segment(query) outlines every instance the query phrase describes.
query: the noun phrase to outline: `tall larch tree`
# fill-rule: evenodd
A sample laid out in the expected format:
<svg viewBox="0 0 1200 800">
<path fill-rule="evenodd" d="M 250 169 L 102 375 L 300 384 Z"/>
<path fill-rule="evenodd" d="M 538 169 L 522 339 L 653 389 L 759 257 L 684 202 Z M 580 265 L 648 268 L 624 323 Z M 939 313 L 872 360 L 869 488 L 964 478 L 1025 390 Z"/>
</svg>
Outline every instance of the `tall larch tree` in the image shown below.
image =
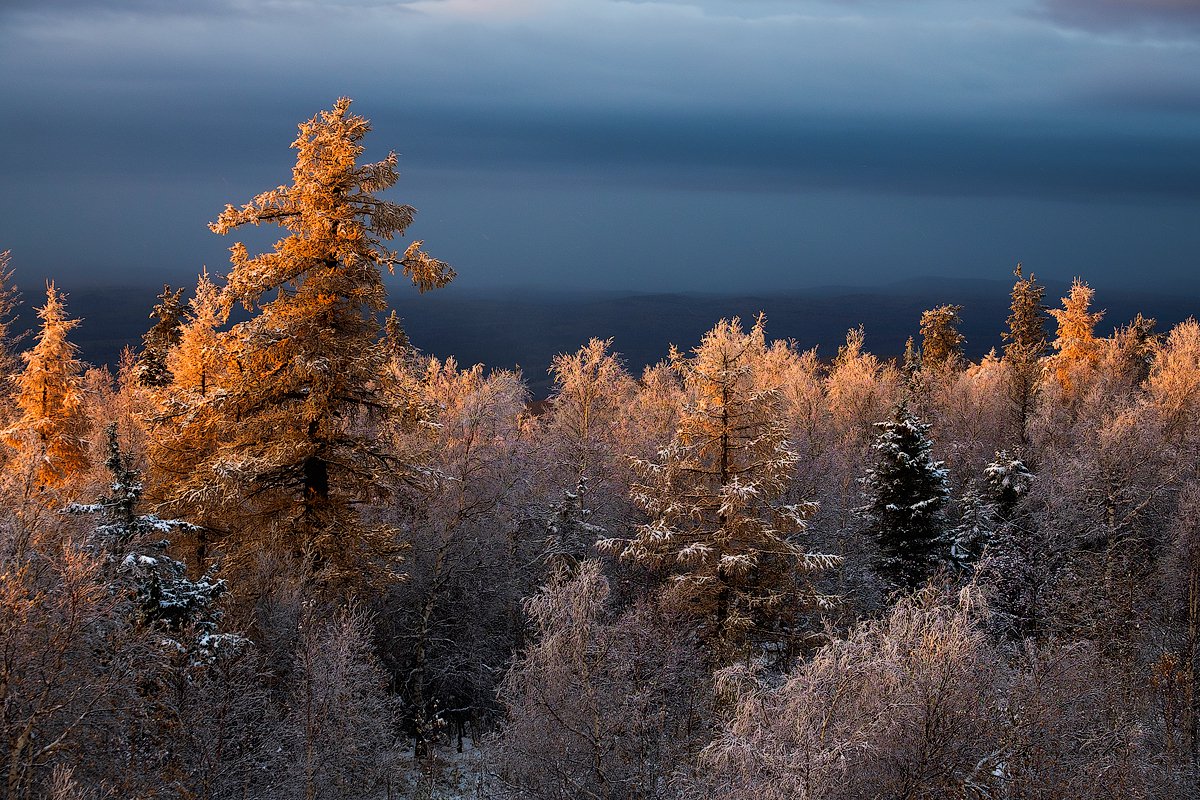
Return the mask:
<svg viewBox="0 0 1200 800">
<path fill-rule="evenodd" d="M 62 297 L 52 282 L 47 284 L 47 300 L 37 311 L 41 324 L 33 348 L 21 354 L 25 367 L 13 377 L 18 417 L 5 433 L 5 439 L 30 465 L 36 480 L 47 486 L 60 487 L 88 466 L 87 418 L 82 380 L 83 363 L 78 359 L 78 348 L 69 339 L 69 334 L 80 322 L 69 317 Z"/>
<path fill-rule="evenodd" d="M 165 508 L 174 514 L 184 515 L 201 525 L 195 528 L 195 567 L 203 570 L 207 554 L 208 525 L 221 529 L 228 495 L 218 483 L 205 480 L 201 466 L 214 459 L 230 425 L 223 405 L 229 361 L 222 330 L 227 318 L 220 291 L 205 272 L 199 276 L 193 298 L 187 303 L 178 330 L 178 342 L 166 352 L 165 365 L 171 383 L 164 387 L 150 387 L 155 403 L 150 412 L 151 435 L 148 439 L 149 460 L 152 470 L 148 485 L 153 501 L 166 502 Z M 185 545 L 177 535 L 176 545 Z"/>
<path fill-rule="evenodd" d="M 378 163 L 357 164 L 370 122 L 350 112 L 350 99 L 342 98 L 329 110 L 299 125 L 293 183 L 261 194 L 239 209 L 229 205 L 210 228 L 221 235 L 245 225 L 276 224 L 290 232 L 269 252 L 253 257 L 241 242 L 231 248 L 232 269 L 221 297 L 226 308 L 241 303 L 253 316 L 225 334 L 230 371 L 218 401 L 230 428 L 217 453 L 194 474 L 193 480 L 214 481 L 244 500 L 255 521 L 244 529 L 267 530 L 271 543 L 307 557 L 316 572 L 329 567 L 328 575 L 358 573 L 375 556 L 389 563 L 396 548 L 394 531 L 364 523 L 355 506 L 378 495 L 390 474 L 409 467 L 371 432 L 371 417 L 388 413 L 392 404 L 386 387 L 388 352 L 376 317 L 387 307 L 382 271 L 400 269 L 421 292 L 443 286 L 455 276 L 450 266 L 425 254 L 416 240 L 401 254 L 384 245 L 411 225 L 416 209 L 377 197 L 398 180 L 395 153 Z"/>
<path fill-rule="evenodd" d="M 879 542 L 880 554 L 876 569 L 894 588 L 907 591 L 918 588 L 934 573 L 946 553 L 944 509 L 949 496 L 948 473 L 943 463 L 933 458 L 928 425 L 917 419 L 902 402 L 895 409 L 891 420 L 876 424 L 880 432 L 875 440 L 876 464 L 862 480 L 869 499 L 864 511 L 869 523 L 867 532 Z"/>
<path fill-rule="evenodd" d="M 221 330 L 227 322 L 227 310 L 223 303 L 221 290 L 204 271 L 198 278 L 194 295 L 187 305 L 179 329 L 178 340 L 168 352 L 166 362 L 167 369 L 171 377 L 172 395 L 185 398 L 194 403 L 209 396 L 212 391 L 225 385 L 228 361 Z"/>
<path fill-rule="evenodd" d="M 955 368 L 961 364 L 963 359 L 962 346 L 965 342 L 965 337 L 959 332 L 958 327 L 961 323 L 962 306 L 946 304 L 923 312 L 920 319 L 921 349 L 921 360 L 922 368 L 937 371 Z"/>
<path fill-rule="evenodd" d="M 1010 313 L 1007 319 L 1008 330 L 1003 333 L 1004 347 L 1003 363 L 1007 366 L 1009 376 L 1008 395 L 1014 413 L 1018 442 L 1022 446 L 1028 444 L 1028 423 L 1032 412 L 1041 375 L 1041 360 L 1047 351 L 1046 316 L 1043 304 L 1044 287 L 1037 283 L 1033 273 L 1023 277 L 1022 266 L 1019 262 L 1014 273 L 1017 279 L 1011 293 Z"/>
<path fill-rule="evenodd" d="M 1056 352 L 1053 361 L 1055 375 L 1065 394 L 1070 394 L 1075 388 L 1077 374 L 1094 366 L 1100 357 L 1101 342 L 1096 338 L 1094 330 L 1104 313 L 1090 311 L 1094 290 L 1080 279 L 1076 277 L 1067 296 L 1062 299 L 1062 308 L 1048 311 L 1057 322 L 1057 335 L 1052 345 Z"/>
<path fill-rule="evenodd" d="M 651 518 L 630 540 L 606 540 L 601 547 L 620 551 L 624 558 L 669 574 L 668 599 L 703 621 L 707 637 L 727 656 L 742 650 L 751 641 L 790 636 L 795 614 L 824 604 L 827 599 L 813 589 L 813 576 L 840 563 L 837 557 L 810 552 L 801 538 L 814 507 L 812 503 L 788 504 L 781 501 L 799 458 L 787 440 L 780 407 L 779 386 L 763 384 L 759 368 L 767 354 L 763 318 L 746 333 L 737 319 L 723 320 L 706 335 L 690 357 L 673 351 L 672 360 L 683 381 L 687 396 L 672 443 L 661 452 L 659 462 L 641 462 L 642 481 L 633 487 L 633 499 Z"/>
</svg>

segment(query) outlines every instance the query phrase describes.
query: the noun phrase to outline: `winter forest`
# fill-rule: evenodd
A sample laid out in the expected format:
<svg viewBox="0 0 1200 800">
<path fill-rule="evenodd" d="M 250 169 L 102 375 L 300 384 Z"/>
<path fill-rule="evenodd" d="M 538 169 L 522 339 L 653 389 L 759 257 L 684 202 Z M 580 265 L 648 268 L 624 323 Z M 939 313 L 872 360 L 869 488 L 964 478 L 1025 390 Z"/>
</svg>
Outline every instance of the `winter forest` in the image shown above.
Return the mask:
<svg viewBox="0 0 1200 800">
<path fill-rule="evenodd" d="M 416 211 L 382 197 L 397 180 L 397 159 L 359 163 L 370 124 L 343 100 L 299 126 L 292 182 L 215 213 L 210 228 L 231 242 L 227 275 L 201 274 L 194 289 L 164 288 L 142 341 L 113 371 L 80 363 L 67 295 L 50 283 L 28 335 L 13 329 L 21 254 L 3 254 L 0 494 L 0 796 L 65 800 L 113 798 L 800 798 L 1190 798 L 1200 781 L 1200 325 L 1193 319 L 1161 331 L 1152 319 L 1108 320 L 1081 278 L 1060 301 L 1017 265 L 1002 348 L 973 363 L 963 355 L 959 305 L 939 305 L 920 315 L 902 360 L 872 356 L 861 327 L 833 354 L 770 338 L 768 320 L 720 319 L 698 342 L 664 343 L 661 362 L 632 375 L 608 339 L 594 338 L 552 362 L 553 396 L 533 403 L 521 374 L 424 356 L 389 307 L 383 273 L 401 273 L 421 292 L 441 289 L 456 273 L 415 241 L 393 250 Z M 260 254 L 235 241 L 248 226 L 278 226 L 280 241 Z"/>
</svg>

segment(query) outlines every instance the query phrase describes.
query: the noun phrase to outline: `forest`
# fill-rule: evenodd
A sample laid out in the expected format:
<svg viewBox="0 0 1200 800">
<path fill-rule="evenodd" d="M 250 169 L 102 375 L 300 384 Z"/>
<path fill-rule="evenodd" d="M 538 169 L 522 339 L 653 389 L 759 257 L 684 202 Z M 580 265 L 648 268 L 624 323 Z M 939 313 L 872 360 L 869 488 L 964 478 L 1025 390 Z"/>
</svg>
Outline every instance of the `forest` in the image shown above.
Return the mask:
<svg viewBox="0 0 1200 800">
<path fill-rule="evenodd" d="M 165 286 L 142 341 L 112 370 L 81 363 L 67 296 L 50 282 L 28 335 L 15 330 L 17 252 L 0 258 L 4 387 L 0 399 L 0 783 L 4 798 L 511 798 L 840 800 L 844 798 L 1191 798 L 1200 784 L 1200 324 L 1107 319 L 1082 278 L 1058 301 L 1017 264 L 1002 349 L 973 362 L 964 355 L 960 306 L 948 302 L 921 314 L 902 359 L 872 356 L 860 327 L 832 354 L 768 336 L 769 320 L 720 319 L 698 342 L 663 343 L 663 360 L 633 375 L 608 339 L 594 338 L 553 359 L 551 397 L 533 402 L 522 374 L 425 356 L 389 307 L 384 275 L 401 273 L 419 293 L 443 288 L 456 274 L 418 241 L 392 249 L 414 220 L 415 208 L 382 197 L 397 181 L 397 159 L 359 163 L 370 124 L 343 99 L 299 126 L 291 182 L 215 213 L 212 232 L 232 237 L 227 275 L 201 274 L 193 290 Z M 232 238 L 263 224 L 281 229 L 279 242 L 258 254 Z"/>
</svg>

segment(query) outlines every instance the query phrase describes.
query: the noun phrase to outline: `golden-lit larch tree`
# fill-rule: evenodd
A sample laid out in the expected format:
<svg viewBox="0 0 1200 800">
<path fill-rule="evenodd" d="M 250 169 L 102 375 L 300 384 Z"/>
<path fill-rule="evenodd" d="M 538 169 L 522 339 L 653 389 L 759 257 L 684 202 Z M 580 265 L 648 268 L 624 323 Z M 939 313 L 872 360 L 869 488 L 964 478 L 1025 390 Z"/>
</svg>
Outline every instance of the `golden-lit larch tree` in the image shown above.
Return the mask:
<svg viewBox="0 0 1200 800">
<path fill-rule="evenodd" d="M 381 269 L 401 269 L 421 291 L 443 286 L 455 276 L 449 266 L 425 254 L 416 241 L 401 255 L 383 244 L 409 228 L 416 210 L 376 196 L 398 180 L 395 153 L 378 163 L 357 164 L 370 122 L 349 112 L 350 100 L 343 97 L 329 110 L 299 125 L 293 183 L 261 194 L 239 209 L 229 205 L 210 228 L 223 235 L 243 225 L 278 224 L 290 233 L 269 252 L 252 257 L 241 242 L 231 248 L 232 269 L 221 297 L 226 309 L 240 302 L 253 316 L 231 328 L 224 336 L 229 371 L 223 386 L 209 393 L 228 426 L 218 451 L 193 473 L 192 482 L 214 482 L 236 497 L 257 520 L 242 527 L 267 533 L 269 542 L 311 559 L 312 568 L 359 571 L 372 556 L 385 557 L 395 549 L 394 532 L 364 524 L 355 508 L 391 483 L 387 474 L 407 467 L 371 433 L 370 416 L 389 412 L 392 394 L 386 388 L 388 348 L 381 340 L 377 315 L 387 307 Z"/>
<path fill-rule="evenodd" d="M 194 296 L 187 305 L 178 328 L 177 342 L 168 350 L 165 364 L 171 379 L 171 394 L 174 398 L 189 401 L 192 405 L 209 396 L 211 391 L 224 385 L 227 361 L 221 329 L 227 322 L 227 314 L 220 289 L 213 282 L 205 271 L 199 276 Z"/>
<path fill-rule="evenodd" d="M 176 342 L 167 350 L 162 363 L 169 385 L 148 387 L 152 406 L 148 414 L 153 434 L 147 439 L 151 470 L 149 484 L 151 499 L 167 502 L 166 510 L 200 524 L 196 531 L 196 567 L 202 570 L 205 566 L 208 526 L 223 527 L 222 514 L 227 504 L 226 487 L 207 479 L 200 467 L 213 459 L 230 426 L 223 405 L 228 361 L 222 329 L 228 320 L 220 289 L 205 272 L 198 277 L 194 296 L 184 307 L 176 331 Z"/>
<path fill-rule="evenodd" d="M 69 318 L 61 295 L 52 282 L 47 284 L 47 302 L 36 311 L 41 323 L 34 346 L 21 355 L 25 367 L 13 377 L 15 399 L 19 416 L 5 433 L 5 439 L 31 467 L 36 480 L 47 486 L 59 487 L 88 466 L 86 434 L 88 425 L 82 383 L 82 364 L 78 357 L 78 349 L 67 337 L 80 321 Z"/>
<path fill-rule="evenodd" d="M 958 327 L 961 323 L 962 306 L 946 304 L 923 312 L 920 319 L 921 349 L 921 363 L 923 368 L 936 371 L 954 369 L 962 365 L 963 357 L 962 346 L 965 342 L 965 337 L 959 332 Z"/>
<path fill-rule="evenodd" d="M 1100 357 L 1101 343 L 1096 337 L 1093 330 L 1105 313 L 1089 310 L 1095 291 L 1080 279 L 1076 277 L 1067 296 L 1062 299 L 1063 308 L 1048 310 L 1057 322 L 1057 337 L 1052 343 L 1055 353 L 1053 363 L 1055 374 L 1065 394 L 1072 394 L 1078 372 L 1094 367 Z"/>
<path fill-rule="evenodd" d="M 689 357 L 673 351 L 672 362 L 681 375 L 687 395 L 674 438 L 657 461 L 639 463 L 642 480 L 633 487 L 633 499 L 651 518 L 630 540 L 606 540 L 601 547 L 619 551 L 625 558 L 670 574 L 669 599 L 706 622 L 707 636 L 729 655 L 755 639 L 786 638 L 796 613 L 815 608 L 825 599 L 812 586 L 813 575 L 838 564 L 838 557 L 811 553 L 800 539 L 815 505 L 781 503 L 799 458 L 787 440 L 778 386 L 763 380 L 767 351 L 762 317 L 747 333 L 737 319 L 723 320 L 707 334 Z"/>
</svg>

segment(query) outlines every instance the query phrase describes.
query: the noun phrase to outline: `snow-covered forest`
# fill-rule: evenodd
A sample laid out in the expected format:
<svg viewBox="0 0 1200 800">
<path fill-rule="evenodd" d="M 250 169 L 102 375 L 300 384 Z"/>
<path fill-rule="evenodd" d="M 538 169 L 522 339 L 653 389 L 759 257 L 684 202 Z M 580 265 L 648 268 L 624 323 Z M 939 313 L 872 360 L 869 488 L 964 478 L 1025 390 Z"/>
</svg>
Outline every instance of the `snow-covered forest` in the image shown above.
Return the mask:
<svg viewBox="0 0 1200 800">
<path fill-rule="evenodd" d="M 605 338 L 554 359 L 550 400 L 532 403 L 521 374 L 425 357 L 389 308 L 383 273 L 403 274 L 421 292 L 443 288 L 455 273 L 416 242 L 397 246 L 416 210 L 383 198 L 397 180 L 396 159 L 359 163 L 369 124 L 343 100 L 300 126 L 292 181 L 220 212 L 210 227 L 233 245 L 227 275 L 201 275 L 194 289 L 165 288 L 143 339 L 114 372 L 80 363 L 68 297 L 51 283 L 28 336 L 13 328 L 21 254 L 3 255 L 0 481 L 0 795 L 9 798 L 801 798 L 1190 798 L 1200 783 L 1200 325 L 1193 319 L 1160 331 L 1152 319 L 1108 320 L 1083 279 L 1060 301 L 1017 266 L 1003 348 L 973 363 L 964 356 L 958 305 L 939 305 L 920 316 L 903 360 L 873 356 L 861 327 L 833 354 L 770 338 L 768 320 L 720 319 L 699 342 L 663 344 L 663 361 L 633 375 Z M 234 242 L 244 226 L 280 226 L 279 243 L 260 254 Z"/>
</svg>

